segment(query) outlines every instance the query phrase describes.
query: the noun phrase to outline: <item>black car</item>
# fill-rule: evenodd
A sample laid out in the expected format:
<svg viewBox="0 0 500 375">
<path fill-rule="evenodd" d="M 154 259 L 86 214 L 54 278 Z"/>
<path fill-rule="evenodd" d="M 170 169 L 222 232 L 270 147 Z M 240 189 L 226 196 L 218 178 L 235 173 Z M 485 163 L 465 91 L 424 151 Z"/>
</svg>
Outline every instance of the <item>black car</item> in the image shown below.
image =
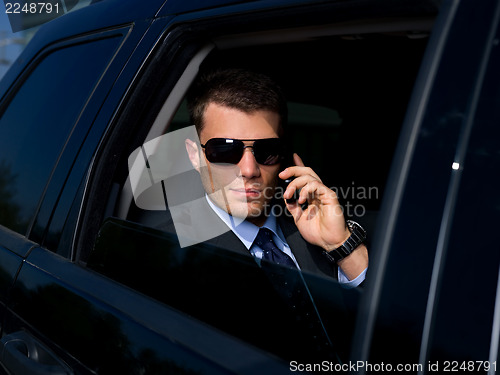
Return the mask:
<svg viewBox="0 0 500 375">
<path fill-rule="evenodd" d="M 7 374 L 153 374 L 334 372 L 347 373 L 405 372 L 410 373 L 495 373 L 500 344 L 500 250 L 495 235 L 500 219 L 500 75 L 498 71 L 500 1 L 376 0 L 265 0 L 261 1 L 101 0 L 44 24 L 0 83 L 0 363 Z M 185 186 L 152 178 L 139 190 L 155 196 L 154 205 L 138 199 L 131 170 L 135 160 L 142 160 L 141 173 L 150 174 L 159 163 L 148 147 L 190 126 L 184 97 L 199 70 L 206 67 L 242 67 L 264 72 L 280 83 L 287 96 L 292 146 L 338 195 L 348 217 L 355 218 L 368 232 L 370 264 L 364 288 L 347 289 L 336 281 L 305 273 L 287 271 L 304 292 L 300 309 L 291 309 L 252 258 L 201 244 L 180 248 L 175 234 L 164 232 L 156 226 L 170 202 L 169 188 L 190 190 Z M 268 324 L 270 317 L 279 317 L 281 324 Z"/>
</svg>

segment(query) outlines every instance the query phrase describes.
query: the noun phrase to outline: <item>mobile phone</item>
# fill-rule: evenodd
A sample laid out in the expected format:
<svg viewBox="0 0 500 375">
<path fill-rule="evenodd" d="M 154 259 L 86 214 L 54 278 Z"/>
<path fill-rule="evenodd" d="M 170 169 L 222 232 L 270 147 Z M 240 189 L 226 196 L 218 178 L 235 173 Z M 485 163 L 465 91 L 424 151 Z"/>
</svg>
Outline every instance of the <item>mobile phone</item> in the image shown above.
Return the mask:
<svg viewBox="0 0 500 375">
<path fill-rule="evenodd" d="M 286 192 L 288 185 L 296 178 L 292 177 L 284 180 L 283 180 L 282 184 L 283 188 L 283 194 L 285 190 Z M 300 188 L 299 190 L 296 190 L 291 198 L 287 199 L 287 202 L 292 203 L 296 201 L 299 197 L 300 192 Z"/>
<path fill-rule="evenodd" d="M 294 166 L 295 164 L 293 161 L 293 155 L 294 154 L 290 153 L 286 155 L 284 160 L 282 164 L 282 170 L 283 170 L 290 166 Z M 288 186 L 295 178 L 296 177 L 291 177 L 289 178 L 284 180 L 280 179 L 279 184 L 283 190 L 283 194 L 285 192 Z M 299 198 L 300 194 L 300 189 L 296 189 L 292 197 L 289 199 L 287 199 L 287 202 L 292 203 L 296 202 Z M 307 202 L 301 206 L 303 209 L 307 208 Z"/>
</svg>

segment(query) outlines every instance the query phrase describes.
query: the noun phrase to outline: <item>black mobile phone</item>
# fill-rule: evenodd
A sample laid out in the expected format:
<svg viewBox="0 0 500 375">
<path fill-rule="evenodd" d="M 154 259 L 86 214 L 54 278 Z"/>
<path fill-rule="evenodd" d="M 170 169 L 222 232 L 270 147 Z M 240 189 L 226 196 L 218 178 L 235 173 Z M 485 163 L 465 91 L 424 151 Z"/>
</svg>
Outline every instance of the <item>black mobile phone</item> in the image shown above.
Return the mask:
<svg viewBox="0 0 500 375">
<path fill-rule="evenodd" d="M 294 166 L 295 164 L 293 160 L 293 154 L 291 153 L 287 153 L 282 163 L 282 167 L 281 169 L 283 170 L 290 166 Z M 292 177 L 284 180 L 280 179 L 279 182 L 279 186 L 283 189 L 282 192 L 283 193 L 285 192 L 288 186 L 295 178 L 296 177 Z M 291 203 L 295 202 L 299 197 L 300 193 L 300 189 L 299 189 L 295 191 L 293 196 L 289 199 L 286 200 L 290 203 Z"/>
</svg>

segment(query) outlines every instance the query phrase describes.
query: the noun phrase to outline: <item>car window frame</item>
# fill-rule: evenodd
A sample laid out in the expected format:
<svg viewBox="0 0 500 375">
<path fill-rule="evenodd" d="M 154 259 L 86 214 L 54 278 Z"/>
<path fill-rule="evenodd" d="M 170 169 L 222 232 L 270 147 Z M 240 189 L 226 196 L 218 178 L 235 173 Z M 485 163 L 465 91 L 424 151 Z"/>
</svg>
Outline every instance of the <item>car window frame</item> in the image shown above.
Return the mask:
<svg viewBox="0 0 500 375">
<path fill-rule="evenodd" d="M 115 52 L 111 54 L 108 60 L 104 63 L 103 68 L 97 75 L 94 83 L 87 95 L 84 99 L 81 106 L 73 116 L 73 122 L 68 125 L 66 135 L 55 157 L 54 163 L 50 166 L 47 172 L 47 179 L 41 188 L 41 192 L 36 205 L 31 215 L 26 229 L 22 234 L 27 237 L 36 241 L 41 239 L 32 238 L 31 235 L 41 207 L 47 193 L 52 178 L 57 167 L 62 154 L 64 153 L 71 136 L 78 124 L 81 116 L 86 109 L 90 98 L 102 79 L 113 60 L 116 53 L 121 47 L 129 29 L 128 27 L 120 27 L 122 28 L 109 30 L 102 30 L 91 35 L 79 36 L 71 40 L 65 40 L 54 43 L 41 50 L 27 65 L 16 81 L 5 94 L 0 103 L 0 116 L 4 114 L 10 107 L 13 101 L 16 100 L 18 92 L 24 87 L 27 81 L 29 81 L 33 74 L 47 58 L 60 51 L 64 51 L 73 48 L 78 48 L 82 45 L 92 46 L 92 43 L 117 38 L 123 38 L 117 40 Z"/>
<path fill-rule="evenodd" d="M 173 69 L 161 92 L 164 97 L 168 97 L 194 55 L 208 43 L 215 41 L 227 47 L 234 43 L 234 39 L 223 37 L 233 33 L 237 38 L 249 33 L 249 20 L 254 21 L 258 18 L 258 14 L 254 14 L 248 19 L 245 14 L 237 16 L 225 15 L 198 20 L 199 13 L 179 16 L 166 22 L 166 26 L 154 49 L 148 54 L 136 76 L 135 82 L 129 89 L 121 104 L 109 125 L 107 133 L 100 145 L 89 169 L 89 173 L 86 179 L 83 197 L 80 203 L 78 223 L 72 245 L 75 261 L 84 266 L 97 236 L 103 213 L 112 209 L 106 199 L 115 187 L 109 186 L 103 181 L 104 171 L 109 175 L 115 173 L 117 166 L 117 159 L 116 155 L 120 155 L 119 142 L 127 140 L 127 135 L 136 130 L 131 128 L 130 123 L 140 117 L 132 112 L 146 101 L 138 97 L 144 89 L 154 87 L 155 80 L 154 75 L 161 70 L 157 67 L 163 56 L 168 56 L 161 69 Z M 163 102 L 154 106 L 153 114 L 140 121 L 152 123 L 159 114 L 164 103 Z M 432 23 L 433 16 L 427 16 L 419 20 L 414 24 L 426 28 Z M 147 138 L 147 131 L 143 131 L 137 138 L 142 140 Z M 261 27 L 266 30 L 273 23 L 268 19 L 266 25 Z M 355 21 L 350 27 L 362 25 L 364 21 Z M 336 32 L 343 32 L 345 25 L 341 25 Z M 289 18 L 298 11 L 288 13 L 285 18 Z M 375 25 L 375 30 L 380 30 L 380 26 Z M 115 133 L 121 133 L 117 135 L 111 134 L 110 129 Z M 243 26 L 236 23 L 243 20 Z M 295 21 L 287 21 L 293 26 Z M 196 18 L 196 23 L 189 22 Z M 174 115 L 166 113 L 166 117 Z M 105 186 L 100 190 L 96 188 Z"/>
</svg>

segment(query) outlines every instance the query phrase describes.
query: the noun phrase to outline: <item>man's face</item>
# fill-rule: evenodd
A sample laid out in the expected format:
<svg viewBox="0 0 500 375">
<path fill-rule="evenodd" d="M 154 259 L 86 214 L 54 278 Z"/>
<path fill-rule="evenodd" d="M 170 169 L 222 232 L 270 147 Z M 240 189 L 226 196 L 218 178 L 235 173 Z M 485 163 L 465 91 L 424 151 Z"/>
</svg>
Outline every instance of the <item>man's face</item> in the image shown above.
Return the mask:
<svg viewBox="0 0 500 375">
<path fill-rule="evenodd" d="M 198 156 L 205 160 L 208 168 L 198 168 L 204 188 L 216 205 L 232 215 L 241 218 L 245 218 L 249 221 L 259 226 L 263 225 L 266 219 L 264 212 L 265 205 L 273 197 L 281 165 L 264 165 L 258 164 L 250 148 L 245 148 L 241 160 L 236 164 L 220 164 L 210 163 L 206 158 L 203 149 L 198 149 Z M 241 111 L 211 103 L 207 106 L 204 116 L 204 126 L 200 135 L 200 141 L 202 145 L 212 138 L 253 139 L 278 138 L 279 122 L 279 114 L 268 111 L 257 111 L 250 114 Z M 244 145 L 252 145 L 254 141 L 248 141 Z"/>
</svg>

